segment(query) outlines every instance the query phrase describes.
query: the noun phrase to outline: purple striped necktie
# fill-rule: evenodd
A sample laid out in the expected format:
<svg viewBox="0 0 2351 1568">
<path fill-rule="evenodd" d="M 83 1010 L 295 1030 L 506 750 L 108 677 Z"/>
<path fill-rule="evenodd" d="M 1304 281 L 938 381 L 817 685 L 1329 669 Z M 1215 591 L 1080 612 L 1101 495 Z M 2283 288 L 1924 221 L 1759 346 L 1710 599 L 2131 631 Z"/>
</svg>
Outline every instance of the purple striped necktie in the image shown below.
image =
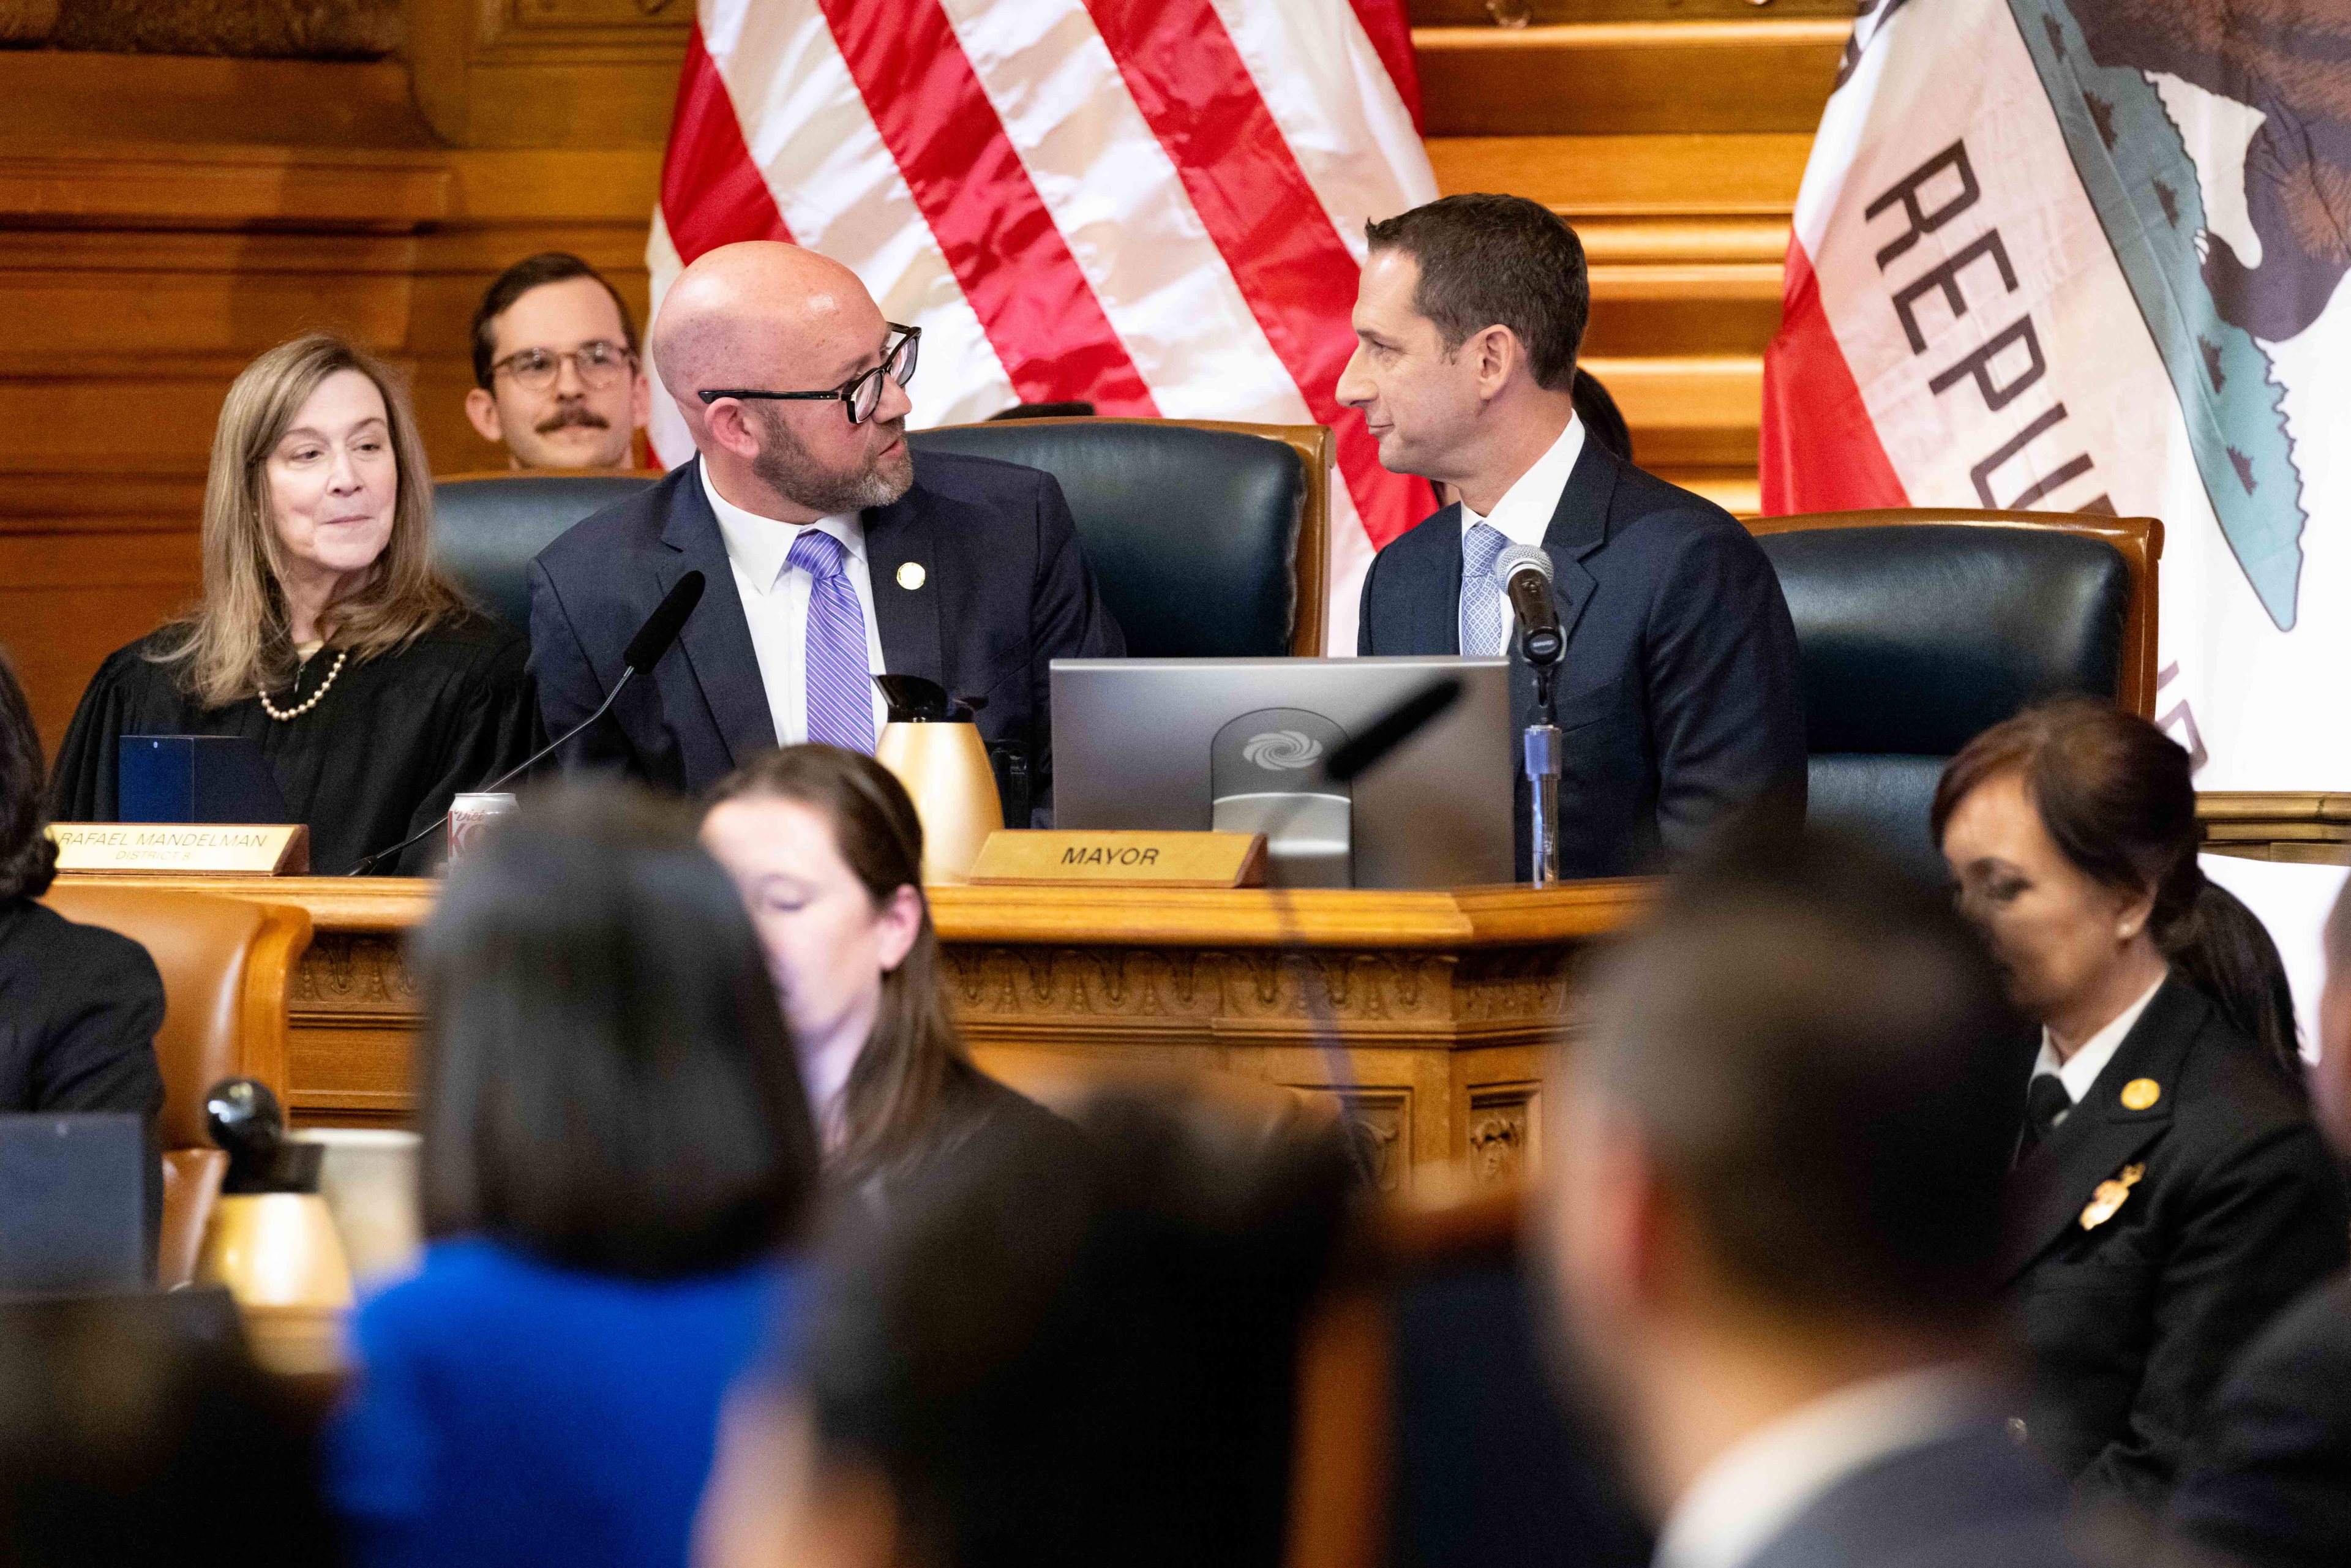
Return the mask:
<svg viewBox="0 0 2351 1568">
<path fill-rule="evenodd" d="M 854 586 L 844 570 L 845 547 L 831 534 L 811 526 L 804 529 L 791 546 L 786 565 L 807 571 L 812 580 L 806 621 L 804 674 L 808 739 L 871 755 L 875 746 L 867 640 L 863 612 Z"/>
</svg>

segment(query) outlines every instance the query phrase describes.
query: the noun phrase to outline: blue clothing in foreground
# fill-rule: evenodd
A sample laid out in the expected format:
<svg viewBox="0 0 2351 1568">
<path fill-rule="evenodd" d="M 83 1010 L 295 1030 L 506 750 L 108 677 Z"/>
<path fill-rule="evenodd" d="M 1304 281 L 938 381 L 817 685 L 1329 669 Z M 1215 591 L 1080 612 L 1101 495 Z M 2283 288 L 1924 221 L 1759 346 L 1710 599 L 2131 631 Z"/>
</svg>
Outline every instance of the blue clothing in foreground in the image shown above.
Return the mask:
<svg viewBox="0 0 2351 1568">
<path fill-rule="evenodd" d="M 650 1283 L 559 1268 L 495 1242 L 468 1239 L 429 1246 L 419 1271 L 361 1305 L 353 1325 L 359 1381 L 328 1436 L 329 1484 L 361 1568 L 413 1564 L 679 1567 L 686 1562 L 692 1519 L 711 1462 L 717 1414 L 727 1385 L 801 1309 L 801 1272 L 796 1266 L 766 1262 L 725 1274 Z"/>
</svg>

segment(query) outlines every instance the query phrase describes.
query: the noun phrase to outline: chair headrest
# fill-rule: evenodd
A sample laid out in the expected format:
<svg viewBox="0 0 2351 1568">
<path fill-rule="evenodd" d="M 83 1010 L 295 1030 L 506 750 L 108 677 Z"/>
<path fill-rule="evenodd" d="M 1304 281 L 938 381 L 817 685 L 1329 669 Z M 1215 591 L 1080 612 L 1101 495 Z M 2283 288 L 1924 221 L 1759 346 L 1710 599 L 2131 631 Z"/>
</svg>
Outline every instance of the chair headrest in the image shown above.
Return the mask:
<svg viewBox="0 0 2351 1568">
<path fill-rule="evenodd" d="M 1101 589 L 1135 656 L 1280 655 L 1288 653 L 1296 612 L 1295 550 L 1306 497 L 1306 476 L 1296 452 L 1281 442 L 1238 432 L 1207 430 L 1157 420 L 1011 421 L 909 433 L 914 450 L 991 458 L 1045 470 L 1059 481 Z"/>
<path fill-rule="evenodd" d="M 1953 754 L 1976 734 L 2042 697 L 2076 692 L 2112 698 L 2118 689 L 2131 579 L 2123 555 L 2105 541 L 2052 529 L 1990 525 L 1917 524 L 1788 531 L 1758 538 L 1780 579 L 1799 637 L 1811 752 Z"/>
<path fill-rule="evenodd" d="M 643 476 L 530 474 L 519 476 L 447 479 L 435 483 L 435 552 L 440 564 L 504 623 L 528 634 L 529 612 L 527 570 L 529 561 L 571 526 L 605 507 L 632 497 L 656 481 Z"/>
</svg>

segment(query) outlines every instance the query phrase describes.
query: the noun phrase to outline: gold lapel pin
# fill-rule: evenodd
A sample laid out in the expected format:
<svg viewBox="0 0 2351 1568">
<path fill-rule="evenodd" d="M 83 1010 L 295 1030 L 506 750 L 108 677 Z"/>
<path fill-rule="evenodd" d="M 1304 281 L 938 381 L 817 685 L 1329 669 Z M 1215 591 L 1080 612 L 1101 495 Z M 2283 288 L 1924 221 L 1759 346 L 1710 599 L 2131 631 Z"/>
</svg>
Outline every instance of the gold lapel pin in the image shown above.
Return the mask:
<svg viewBox="0 0 2351 1568">
<path fill-rule="evenodd" d="M 2092 1199 L 2080 1214 L 2079 1224 L 2086 1232 L 2109 1220 L 2123 1207 L 2131 1190 L 2144 1176 L 2144 1164 L 2132 1164 L 2126 1166 L 2114 1177 L 2101 1183 L 2095 1190 Z"/>
<path fill-rule="evenodd" d="M 914 591 L 921 589 L 927 579 L 925 568 L 918 562 L 909 561 L 901 565 L 896 571 L 895 580 L 902 589 Z"/>
<path fill-rule="evenodd" d="M 2154 1080 L 2142 1077 L 2128 1082 L 2122 1089 L 2119 1096 L 2121 1104 L 2126 1108 L 2135 1112 L 2147 1110 L 2157 1103 L 2161 1094 L 2160 1085 Z"/>
</svg>

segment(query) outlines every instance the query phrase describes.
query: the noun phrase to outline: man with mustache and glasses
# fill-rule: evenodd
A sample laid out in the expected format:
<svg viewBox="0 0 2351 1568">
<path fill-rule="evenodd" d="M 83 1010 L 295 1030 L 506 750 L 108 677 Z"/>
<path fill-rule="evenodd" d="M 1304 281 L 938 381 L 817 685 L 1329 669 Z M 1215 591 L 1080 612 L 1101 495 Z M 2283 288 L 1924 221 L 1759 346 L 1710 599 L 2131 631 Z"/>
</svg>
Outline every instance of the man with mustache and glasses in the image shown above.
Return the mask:
<svg viewBox="0 0 2351 1568">
<path fill-rule="evenodd" d="M 689 428 L 698 456 L 642 493 L 584 519 L 541 553 L 530 566 L 532 663 L 548 733 L 557 734 L 592 713 L 619 677 L 625 646 L 665 594 L 691 570 L 707 584 L 675 645 L 573 747 L 573 766 L 616 768 L 658 785 L 698 794 L 765 747 L 816 741 L 871 754 L 886 713 L 872 674 L 919 675 L 978 706 L 977 725 L 1008 789 L 1018 767 L 1039 820 L 1050 813 L 1049 666 L 1054 658 L 1122 656 L 1124 638 L 1099 595 L 1058 482 L 1041 471 L 985 459 L 911 452 L 904 436 L 921 332 L 886 320 L 855 274 L 836 263 L 788 243 L 751 242 L 720 247 L 695 259 L 666 294 L 651 337 L 653 368 Z"/>
<path fill-rule="evenodd" d="M 651 382 L 642 369 L 635 325 L 621 296 L 585 260 L 568 253 L 551 252 L 528 257 L 507 269 L 488 288 L 473 321 L 472 340 L 476 387 L 466 394 L 466 415 L 483 439 L 506 445 L 515 468 L 628 468 L 634 434 L 650 418 Z"/>
</svg>

